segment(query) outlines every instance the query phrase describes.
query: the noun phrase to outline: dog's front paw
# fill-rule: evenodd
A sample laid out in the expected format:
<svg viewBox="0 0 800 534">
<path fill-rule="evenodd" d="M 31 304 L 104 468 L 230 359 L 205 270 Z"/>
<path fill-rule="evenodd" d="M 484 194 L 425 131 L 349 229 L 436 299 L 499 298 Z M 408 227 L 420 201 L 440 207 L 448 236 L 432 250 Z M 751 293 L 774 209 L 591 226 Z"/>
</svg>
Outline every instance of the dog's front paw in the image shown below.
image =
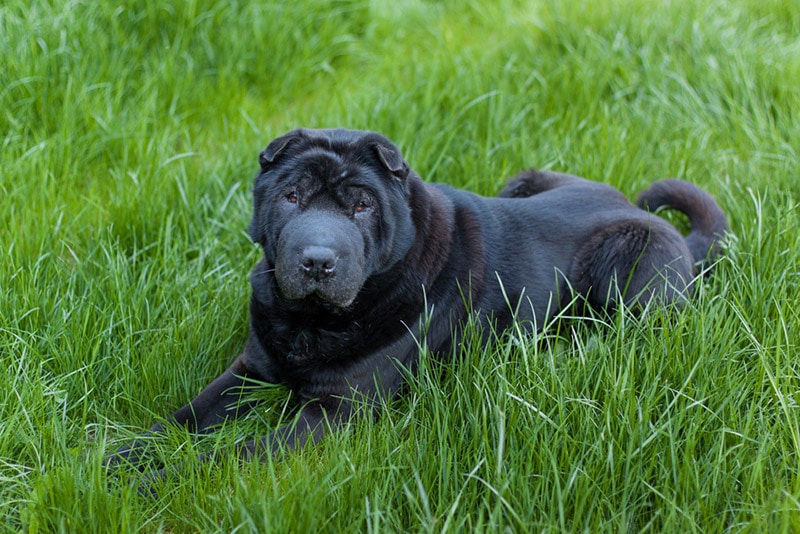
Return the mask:
<svg viewBox="0 0 800 534">
<path fill-rule="evenodd" d="M 144 456 L 148 448 L 148 444 L 144 441 L 140 440 L 136 440 L 131 443 L 118 448 L 114 453 L 105 458 L 105 466 L 111 469 L 116 469 L 126 467 L 132 467 L 143 473 L 146 469 L 144 460 Z"/>
<path fill-rule="evenodd" d="M 157 488 L 160 482 L 166 479 L 166 469 L 160 469 L 158 470 L 150 471 L 136 477 L 133 481 L 134 486 L 139 496 L 149 498 L 158 499 L 160 496 Z"/>
</svg>

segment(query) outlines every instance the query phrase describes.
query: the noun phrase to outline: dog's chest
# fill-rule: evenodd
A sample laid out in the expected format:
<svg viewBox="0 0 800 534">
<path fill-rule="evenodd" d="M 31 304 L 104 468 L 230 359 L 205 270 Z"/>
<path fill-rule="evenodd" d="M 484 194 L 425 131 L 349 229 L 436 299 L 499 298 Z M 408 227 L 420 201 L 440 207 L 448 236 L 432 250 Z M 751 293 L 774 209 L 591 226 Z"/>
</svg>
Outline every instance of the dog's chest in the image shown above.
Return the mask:
<svg viewBox="0 0 800 534">
<path fill-rule="evenodd" d="M 285 364 L 291 367 L 305 367 L 349 359 L 360 342 L 358 333 L 351 328 L 340 330 L 331 330 L 318 327 L 296 326 L 292 328 L 288 328 L 277 337 L 279 351 Z"/>
</svg>

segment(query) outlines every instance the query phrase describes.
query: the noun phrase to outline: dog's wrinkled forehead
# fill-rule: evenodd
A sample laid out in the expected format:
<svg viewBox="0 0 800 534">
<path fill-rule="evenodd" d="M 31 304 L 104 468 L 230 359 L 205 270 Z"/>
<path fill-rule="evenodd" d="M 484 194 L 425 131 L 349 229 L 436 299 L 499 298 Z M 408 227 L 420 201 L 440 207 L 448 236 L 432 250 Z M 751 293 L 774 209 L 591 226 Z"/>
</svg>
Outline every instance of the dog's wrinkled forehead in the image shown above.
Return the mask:
<svg viewBox="0 0 800 534">
<path fill-rule="evenodd" d="M 390 141 L 377 133 L 341 129 L 319 130 L 306 130 L 302 129 L 290 132 L 272 141 L 258 157 L 263 173 L 284 161 L 296 168 L 301 167 L 325 180 L 339 180 L 361 169 L 369 168 L 386 170 L 396 178 L 404 180 L 410 170 L 398 148 Z"/>
<path fill-rule="evenodd" d="M 323 181 L 331 185 L 335 185 L 348 176 L 357 170 L 352 161 L 344 155 L 339 152 L 319 147 L 310 147 L 299 154 L 291 164 L 294 168 L 294 172 L 309 177 L 313 177 L 318 180 Z"/>
</svg>

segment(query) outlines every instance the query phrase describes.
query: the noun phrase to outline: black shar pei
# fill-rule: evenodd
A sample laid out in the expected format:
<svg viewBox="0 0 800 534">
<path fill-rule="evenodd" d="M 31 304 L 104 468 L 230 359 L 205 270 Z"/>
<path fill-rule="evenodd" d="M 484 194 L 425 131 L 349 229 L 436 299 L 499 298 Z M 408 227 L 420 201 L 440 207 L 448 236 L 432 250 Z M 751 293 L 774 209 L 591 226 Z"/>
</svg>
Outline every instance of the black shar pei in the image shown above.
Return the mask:
<svg viewBox="0 0 800 534">
<path fill-rule="evenodd" d="M 569 175 L 533 170 L 520 173 L 493 199 L 441 185 L 426 184 L 409 167 L 396 145 L 377 133 L 334 129 L 293 131 L 272 141 L 259 156 L 261 170 L 255 181 L 251 235 L 265 254 L 252 273 L 249 336 L 242 354 L 191 402 L 174 413 L 167 421 L 200 433 L 249 411 L 254 405 L 241 397 L 251 380 L 288 385 L 302 407 L 294 423 L 239 446 L 238 455 L 259 458 L 321 439 L 326 430 L 340 426 L 357 411 L 355 397 L 377 404 L 399 390 L 407 373 L 416 369 L 421 340 L 432 353 L 448 358 L 458 342 L 458 326 L 472 312 L 486 328 L 501 330 L 517 319 L 535 330 L 561 309 L 580 300 L 583 309 L 679 303 L 690 294 L 698 265 L 719 254 L 719 241 L 725 230 L 725 216 L 711 196 L 693 185 L 679 180 L 659 180 L 640 196 L 637 208 L 613 187 Z M 687 237 L 651 212 L 662 206 L 685 212 L 692 228 Z M 110 463 L 139 461 L 143 443 L 138 441 L 119 449 Z M 151 431 L 163 431 L 165 425 L 157 423 Z"/>
</svg>

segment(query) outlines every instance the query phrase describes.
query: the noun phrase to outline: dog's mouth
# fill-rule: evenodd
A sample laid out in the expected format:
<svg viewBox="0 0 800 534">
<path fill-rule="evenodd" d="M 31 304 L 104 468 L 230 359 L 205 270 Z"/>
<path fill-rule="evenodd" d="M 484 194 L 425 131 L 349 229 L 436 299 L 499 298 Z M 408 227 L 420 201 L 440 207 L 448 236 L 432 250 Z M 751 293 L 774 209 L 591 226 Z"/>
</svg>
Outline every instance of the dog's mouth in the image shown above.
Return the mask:
<svg viewBox="0 0 800 534">
<path fill-rule="evenodd" d="M 338 313 L 346 311 L 350 309 L 355 300 L 355 297 L 345 300 L 340 300 L 334 301 L 322 292 L 316 291 L 304 299 L 311 305 L 325 310 L 331 312 Z"/>
<path fill-rule="evenodd" d="M 335 316 L 344 314 L 350 311 L 355 301 L 355 298 L 343 299 L 334 299 L 323 291 L 317 290 L 298 298 L 290 298 L 281 292 L 282 296 L 297 310 L 310 315 L 322 314 Z"/>
<path fill-rule="evenodd" d="M 323 281 L 315 281 L 302 276 L 298 276 L 293 273 L 288 275 L 277 268 L 275 275 L 278 291 L 285 300 L 295 303 L 302 307 L 312 309 L 320 309 L 331 312 L 339 311 L 348 309 L 355 300 L 360 288 L 354 287 L 355 283 L 345 284 L 332 277 Z"/>
</svg>

